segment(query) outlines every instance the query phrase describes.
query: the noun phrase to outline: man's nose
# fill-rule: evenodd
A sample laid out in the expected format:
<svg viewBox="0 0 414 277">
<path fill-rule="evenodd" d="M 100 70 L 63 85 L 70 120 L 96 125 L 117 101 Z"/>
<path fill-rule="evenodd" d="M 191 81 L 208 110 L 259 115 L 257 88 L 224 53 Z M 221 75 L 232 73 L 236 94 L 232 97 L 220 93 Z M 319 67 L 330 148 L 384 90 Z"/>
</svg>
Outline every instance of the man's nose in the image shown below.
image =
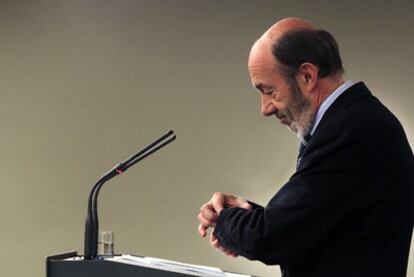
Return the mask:
<svg viewBox="0 0 414 277">
<path fill-rule="evenodd" d="M 270 98 L 269 100 L 269 97 L 263 96 L 261 98 L 261 111 L 264 116 L 268 116 L 272 115 L 275 111 L 275 107 L 272 102 Z"/>
</svg>

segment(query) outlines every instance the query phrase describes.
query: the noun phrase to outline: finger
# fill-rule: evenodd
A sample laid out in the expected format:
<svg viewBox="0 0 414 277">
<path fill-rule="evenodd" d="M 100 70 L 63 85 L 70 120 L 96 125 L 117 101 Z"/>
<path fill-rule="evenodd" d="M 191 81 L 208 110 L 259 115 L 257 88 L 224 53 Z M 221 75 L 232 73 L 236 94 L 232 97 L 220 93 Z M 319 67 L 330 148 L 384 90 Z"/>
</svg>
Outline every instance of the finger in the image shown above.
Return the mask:
<svg viewBox="0 0 414 277">
<path fill-rule="evenodd" d="M 236 196 L 228 196 L 227 199 L 227 205 L 230 207 L 238 207 L 246 209 L 250 209 L 252 208 L 250 204 L 244 199 Z"/>
<path fill-rule="evenodd" d="M 239 255 L 233 252 L 232 252 L 229 254 L 228 255 L 234 258 L 237 258 Z"/>
<path fill-rule="evenodd" d="M 210 236 L 210 242 L 211 246 L 224 253 L 228 251 L 226 248 L 222 247 L 220 243 L 216 237 L 212 234 Z"/>
<path fill-rule="evenodd" d="M 217 220 L 218 216 L 218 215 L 215 211 L 212 204 L 210 203 L 204 205 L 203 206 L 200 210 L 200 212 L 205 219 L 211 222 L 215 222 Z"/>
<path fill-rule="evenodd" d="M 201 237 L 205 237 L 207 232 L 208 227 L 204 226 L 206 225 L 200 224 L 199 223 L 198 230 L 198 231 Z"/>
<path fill-rule="evenodd" d="M 208 202 L 202 205 L 202 208 L 201 206 L 200 211 L 204 210 L 205 209 L 212 210 L 214 209 L 212 205 L 211 201 Z"/>
<path fill-rule="evenodd" d="M 246 200 L 239 198 L 238 201 L 241 208 L 248 209 L 252 209 L 252 207 Z"/>
<path fill-rule="evenodd" d="M 211 233 L 210 238 L 210 242 L 211 246 L 215 247 L 215 248 L 219 246 L 218 239 L 213 235 L 215 234 Z"/>
<path fill-rule="evenodd" d="M 210 237 L 210 242 L 211 246 L 224 254 L 233 257 L 237 257 L 238 255 L 232 251 L 228 249 L 221 246 L 217 238 L 212 234 Z"/>
<path fill-rule="evenodd" d="M 238 256 L 239 255 L 233 252 L 230 253 L 226 255 L 230 256 L 234 258 L 237 258 Z"/>
<path fill-rule="evenodd" d="M 211 221 L 207 219 L 206 219 L 200 212 L 197 217 L 197 218 L 199 222 L 207 227 L 214 227 L 215 223 L 214 221 Z"/>
<path fill-rule="evenodd" d="M 215 192 L 217 193 L 214 193 L 212 198 L 211 201 L 212 204 L 215 212 L 218 214 L 223 210 L 225 205 L 226 205 L 226 198 L 224 194 L 219 192 Z"/>
<path fill-rule="evenodd" d="M 223 248 L 223 251 L 222 251 L 225 255 L 233 257 L 237 257 L 238 255 L 232 251 L 228 249 Z"/>
</svg>

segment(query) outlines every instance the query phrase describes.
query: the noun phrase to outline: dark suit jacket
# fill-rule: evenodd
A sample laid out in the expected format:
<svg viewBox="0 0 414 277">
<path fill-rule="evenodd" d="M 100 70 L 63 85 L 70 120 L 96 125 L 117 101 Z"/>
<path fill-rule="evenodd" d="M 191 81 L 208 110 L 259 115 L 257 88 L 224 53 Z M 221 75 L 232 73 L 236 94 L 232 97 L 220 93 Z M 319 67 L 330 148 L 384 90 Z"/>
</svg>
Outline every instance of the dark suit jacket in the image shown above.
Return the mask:
<svg viewBox="0 0 414 277">
<path fill-rule="evenodd" d="M 396 117 L 374 97 L 363 83 L 357 83 L 342 94 L 327 110 L 303 154 L 303 158 L 296 172 L 264 208 L 256 204 L 252 210 L 237 208 L 226 208 L 220 213 L 214 233 L 222 245 L 250 259 L 259 260 L 267 264 L 279 264 L 285 277 L 398 277 L 406 276 L 406 271 L 414 217 L 414 158 L 403 129 Z"/>
</svg>

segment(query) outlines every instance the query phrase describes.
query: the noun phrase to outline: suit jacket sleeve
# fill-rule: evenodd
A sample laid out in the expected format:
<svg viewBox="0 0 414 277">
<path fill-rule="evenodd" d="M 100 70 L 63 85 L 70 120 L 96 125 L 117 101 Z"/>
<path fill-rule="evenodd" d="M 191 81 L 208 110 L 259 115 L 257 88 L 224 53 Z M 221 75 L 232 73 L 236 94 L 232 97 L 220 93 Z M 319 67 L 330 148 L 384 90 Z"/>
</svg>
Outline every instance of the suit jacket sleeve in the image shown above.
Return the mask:
<svg viewBox="0 0 414 277">
<path fill-rule="evenodd" d="M 369 174 L 368 166 L 365 161 L 367 156 L 366 139 L 358 135 L 349 124 L 336 124 L 337 128 L 330 127 L 329 132 L 323 132 L 313 137 L 311 143 L 307 148 L 304 157 L 298 170 L 270 201 L 266 207 L 255 206 L 250 210 L 238 208 L 228 208 L 223 210 L 218 219 L 214 233 L 221 245 L 232 250 L 241 255 L 251 259 L 259 260 L 267 264 L 278 264 L 304 261 L 306 257 L 323 239 L 352 213 L 354 208 L 352 201 L 360 188 L 364 175 Z"/>
</svg>

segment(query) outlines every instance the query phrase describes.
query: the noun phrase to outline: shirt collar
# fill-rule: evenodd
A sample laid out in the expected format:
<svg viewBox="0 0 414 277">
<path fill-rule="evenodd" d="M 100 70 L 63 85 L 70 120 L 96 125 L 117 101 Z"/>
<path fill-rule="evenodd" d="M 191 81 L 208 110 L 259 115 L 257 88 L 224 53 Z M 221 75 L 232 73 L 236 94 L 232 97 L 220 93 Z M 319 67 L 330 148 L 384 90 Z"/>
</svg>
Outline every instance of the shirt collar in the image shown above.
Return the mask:
<svg viewBox="0 0 414 277">
<path fill-rule="evenodd" d="M 340 86 L 331 94 L 325 99 L 319 107 L 316 115 L 314 121 L 313 125 L 310 132 L 310 135 L 313 135 L 323 116 L 327 110 L 339 96 L 343 93 L 355 83 L 349 79 L 348 81 L 344 83 Z"/>
</svg>

